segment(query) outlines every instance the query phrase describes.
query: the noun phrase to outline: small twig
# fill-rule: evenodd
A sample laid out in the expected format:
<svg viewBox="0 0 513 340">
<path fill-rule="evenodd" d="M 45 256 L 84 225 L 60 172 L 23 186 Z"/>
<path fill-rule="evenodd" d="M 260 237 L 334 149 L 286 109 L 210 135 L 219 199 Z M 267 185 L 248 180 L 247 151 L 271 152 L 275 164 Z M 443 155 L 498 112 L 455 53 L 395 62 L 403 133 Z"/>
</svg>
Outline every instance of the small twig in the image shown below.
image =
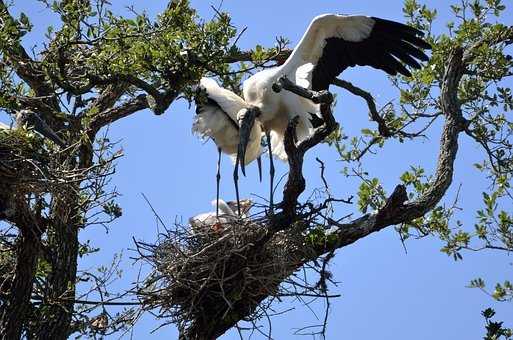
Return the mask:
<svg viewBox="0 0 513 340">
<path fill-rule="evenodd" d="M 320 164 L 321 174 L 320 173 L 327 195 L 328 193 L 328 197 L 331 197 L 328 183 L 325 177 L 325 166 L 324 162 L 317 157 L 316 156 L 316 161 Z"/>
<path fill-rule="evenodd" d="M 157 219 L 162 225 L 165 228 L 167 228 L 166 225 L 161 218 L 152 205 L 149 200 L 144 193 L 141 193 L 141 194 L 146 202 L 148 204 L 154 215 Z"/>
</svg>

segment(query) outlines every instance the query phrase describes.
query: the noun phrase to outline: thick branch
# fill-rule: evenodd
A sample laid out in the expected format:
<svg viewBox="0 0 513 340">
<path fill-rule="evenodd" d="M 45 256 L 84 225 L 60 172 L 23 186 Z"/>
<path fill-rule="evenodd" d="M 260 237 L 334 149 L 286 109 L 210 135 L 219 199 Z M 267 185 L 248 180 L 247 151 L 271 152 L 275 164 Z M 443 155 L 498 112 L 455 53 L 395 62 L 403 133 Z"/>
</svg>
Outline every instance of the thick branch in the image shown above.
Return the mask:
<svg viewBox="0 0 513 340">
<path fill-rule="evenodd" d="M 329 104 L 333 102 L 333 96 L 327 91 L 314 91 L 298 86 L 293 82 L 288 79 L 287 77 L 283 76 L 272 86 L 274 92 L 280 92 L 283 88 L 302 97 L 308 99 L 317 104 L 321 103 L 325 103 Z"/>
<path fill-rule="evenodd" d="M 458 148 L 458 134 L 463 131 L 467 123 L 463 118 L 457 96 L 458 87 L 465 68 L 463 61 L 463 51 L 460 47 L 451 54 L 443 80 L 441 98 L 442 110 L 446 119 L 442 134 L 436 172 L 426 192 L 419 198 L 413 202 L 405 203 L 407 197 L 404 186 L 398 186 L 383 208 L 378 211 L 361 217 L 345 224 L 333 223 L 338 228 L 334 233 L 336 241 L 321 247 L 317 251 L 317 256 L 352 243 L 366 236 L 371 233 L 379 231 L 388 226 L 408 222 L 425 214 L 438 204 L 451 184 L 453 176 L 454 162 Z"/>
<path fill-rule="evenodd" d="M 100 94 L 90 105 L 85 111 L 85 113 L 96 112 L 103 112 L 114 106 L 117 101 L 118 101 L 128 88 L 127 84 L 120 82 L 106 86 Z"/>
<path fill-rule="evenodd" d="M 19 41 L 20 32 L 17 30 L 17 37 L 4 46 L 3 51 L 8 61 L 9 61 L 19 77 L 30 86 L 33 91 L 40 97 L 44 96 L 53 95 L 53 91 L 49 83 L 46 81 L 44 73 L 38 65 L 29 56 Z M 4 23 L 2 24 L 16 27 L 16 23 L 14 19 L 8 11 L 8 9 L 3 0 L 0 0 L 0 17 Z M 56 108 L 58 108 L 58 103 L 55 98 L 51 97 L 51 105 Z"/>
<path fill-rule="evenodd" d="M 82 215 L 78 192 L 78 188 L 70 186 L 69 191 L 54 196 L 51 208 L 50 218 L 52 222 L 51 230 L 47 235 L 47 245 L 52 248 L 48 258 L 51 268 L 47 276 L 47 285 L 44 293 L 45 295 L 41 309 L 46 311 L 42 320 L 34 325 L 34 339 L 48 339 L 63 340 L 67 339 L 69 334 L 68 330 L 72 320 L 74 305 L 73 300 L 75 296 L 77 264 L 79 250 L 78 231 L 83 225 Z M 55 301 L 62 301 L 56 305 Z"/>
<path fill-rule="evenodd" d="M 162 114 L 176 97 L 176 90 L 169 90 L 165 92 L 162 92 L 156 87 L 144 80 L 133 75 L 127 75 L 115 75 L 110 77 L 104 78 L 89 76 L 93 86 L 99 85 L 106 85 L 115 86 L 121 83 L 127 83 L 141 90 L 145 91 L 148 95 L 147 99 L 149 108 L 156 114 Z"/>
<path fill-rule="evenodd" d="M 89 129 L 96 132 L 103 127 L 132 114 L 141 110 L 148 108 L 149 106 L 147 99 L 147 95 L 141 94 L 136 97 L 118 106 L 102 112 L 97 115 L 90 123 Z"/>
<path fill-rule="evenodd" d="M 146 94 L 141 94 L 136 97 L 120 105 L 102 112 L 97 115 L 91 122 L 89 128 L 90 130 L 95 132 L 107 125 L 141 110 L 146 109 L 151 107 L 151 99 Z M 163 112 L 160 109 L 164 110 L 176 99 L 177 93 L 173 92 L 172 94 L 171 92 L 161 97 L 161 102 L 157 103 L 160 108 L 159 112 Z"/>
<path fill-rule="evenodd" d="M 42 220 L 37 220 L 30 210 L 24 199 L 19 199 L 16 205 L 15 214 L 13 217 L 13 223 L 19 227 L 20 231 L 16 247 L 16 261 L 13 276 L 0 284 L 0 291 L 5 297 L 0 307 L 0 339 L 17 339 L 21 338 L 22 328 L 28 317 L 30 309 L 30 298 L 32 293 L 40 245 L 41 237 L 46 228 L 45 224 Z"/>
<path fill-rule="evenodd" d="M 300 194 L 305 190 L 305 181 L 302 172 L 304 154 L 310 149 L 320 143 L 334 131 L 339 127 L 332 114 L 331 107 L 333 96 L 327 91 L 318 92 L 309 90 L 296 85 L 285 77 L 281 77 L 273 86 L 273 90 L 278 92 L 284 89 L 311 100 L 317 103 L 321 103 L 321 113 L 324 124 L 316 129 L 313 134 L 296 146 L 296 128 L 298 121 L 298 116 L 289 123 L 286 131 L 284 141 L 285 150 L 288 156 L 289 170 L 288 180 L 285 185 L 283 196 L 283 200 L 280 206 L 282 210 L 281 214 L 276 215 L 272 222 L 271 233 L 274 233 L 288 224 L 295 218 L 296 212 L 296 207 Z"/>
</svg>

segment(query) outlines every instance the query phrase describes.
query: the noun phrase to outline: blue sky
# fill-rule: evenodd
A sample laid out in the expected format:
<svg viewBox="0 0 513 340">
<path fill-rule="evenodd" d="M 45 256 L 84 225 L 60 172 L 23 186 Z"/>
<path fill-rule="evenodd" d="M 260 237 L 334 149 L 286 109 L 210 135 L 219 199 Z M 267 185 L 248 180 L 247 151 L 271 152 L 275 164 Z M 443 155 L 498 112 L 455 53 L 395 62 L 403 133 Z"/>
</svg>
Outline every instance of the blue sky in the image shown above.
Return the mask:
<svg viewBox="0 0 513 340">
<path fill-rule="evenodd" d="M 491 305 L 498 311 L 498 318 L 513 326 L 513 304 L 497 304 L 479 291 L 465 288 L 471 279 L 481 276 L 491 283 L 511 278 L 511 258 L 502 254 L 487 252 L 465 255 L 464 261 L 456 262 L 440 252 L 441 242 L 431 238 L 407 242 L 407 254 L 392 227 L 338 251 L 331 268 L 339 285 L 331 290 L 343 296 L 332 302 L 327 339 L 480 339 L 484 329 L 480 311 Z M 155 240 L 157 231 L 155 218 L 141 196 L 143 192 L 167 224 L 171 226 L 176 219 L 185 221 L 192 215 L 211 210 L 210 201 L 215 198 L 216 147 L 210 142 L 204 144 L 191 134 L 191 123 L 194 112 L 184 101 L 174 103 L 163 116 L 156 117 L 149 111 L 140 112 L 117 123 L 110 128 L 111 140 L 119 140 L 126 155 L 120 162 L 112 181 L 122 195 L 119 201 L 124 210 L 124 216 L 114 223 L 108 233 L 101 227 L 84 232 L 81 236 L 101 248 L 101 252 L 82 260 L 80 268 L 93 268 L 101 264 L 108 264 L 113 254 L 123 252 L 124 277 L 113 286 L 118 290 L 128 286 L 135 280 L 138 268 L 131 261 L 132 237 L 149 242 Z M 235 25 L 240 28 L 249 27 L 239 42 L 242 48 L 250 48 L 257 44 L 272 46 L 276 36 L 286 36 L 294 44 L 298 41 L 311 19 L 318 14 L 330 12 L 349 14 L 364 14 L 402 21 L 402 2 L 397 0 L 385 1 L 366 0 L 352 1 L 245 1 L 225 0 L 222 8 L 231 14 Z M 390 193 L 399 181 L 399 177 L 411 164 L 424 166 L 430 172 L 435 164 L 440 128 L 435 124 L 427 141 L 403 144 L 391 143 L 377 155 L 366 161 L 370 174 L 381 179 Z M 447 196 L 448 202 L 454 198 L 457 187 L 462 184 L 460 204 L 465 209 L 458 217 L 472 228 L 474 214 L 486 185 L 479 173 L 468 166 L 481 158 L 481 150 L 463 136 L 453 185 Z M 326 162 L 328 180 L 335 195 L 345 198 L 355 193 L 357 182 L 341 175 L 342 164 L 337 161 L 337 153 L 326 146 L 321 146 L 310 152 L 305 163 L 305 176 L 308 182 L 306 195 L 321 184 L 316 156 Z M 367 118 L 367 109 L 360 99 L 333 88 L 339 95 L 335 115 L 348 135 L 357 135 L 362 128 L 375 127 Z M 314 314 L 298 304 L 289 301 L 275 307 L 278 311 L 294 307 L 294 311 L 274 319 L 272 336 L 276 339 L 291 339 L 295 329 L 319 323 Z M 383 72 L 361 68 L 344 73 L 343 77 L 373 93 L 380 105 L 398 97 Z M 16 12 L 21 10 L 33 16 L 36 30 L 27 36 L 26 46 L 40 44 L 41 33 L 52 20 L 36 1 L 15 0 Z M 177 335 L 172 325 L 150 334 L 159 324 L 150 316 L 145 316 L 133 331 L 133 339 L 171 339 Z M 268 178 L 261 184 L 256 180 L 256 166 L 249 166 L 248 177 L 241 181 L 242 198 L 254 194 L 268 197 Z M 165 1 L 113 0 L 115 10 L 128 14 L 124 6 L 130 3 L 153 14 L 163 11 Z M 227 157 L 223 159 L 221 196 L 227 200 L 235 198 L 231 178 L 232 167 Z M 213 14 L 210 5 L 219 5 L 217 1 L 194 0 L 192 4 L 203 18 L 211 18 Z M 447 1 L 430 0 L 424 2 L 438 9 L 442 21 L 449 16 Z M 341 206 L 336 213 L 341 216 L 353 211 L 353 207 Z M 285 164 L 277 164 L 277 178 L 287 172 Z M 513 22 L 513 13 L 510 7 L 502 22 Z M 221 339 L 239 339 L 237 334 L 230 332 Z M 314 307 L 320 318 L 324 305 L 320 303 Z M 264 158 L 264 174 L 268 160 Z"/>
</svg>

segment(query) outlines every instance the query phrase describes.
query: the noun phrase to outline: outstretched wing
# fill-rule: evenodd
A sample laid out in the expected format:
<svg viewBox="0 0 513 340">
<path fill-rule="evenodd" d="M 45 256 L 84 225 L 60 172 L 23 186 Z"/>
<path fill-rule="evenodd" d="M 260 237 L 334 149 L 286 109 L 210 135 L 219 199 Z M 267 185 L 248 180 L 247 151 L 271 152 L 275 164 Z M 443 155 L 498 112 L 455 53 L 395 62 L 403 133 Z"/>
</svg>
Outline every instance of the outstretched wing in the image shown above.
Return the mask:
<svg viewBox="0 0 513 340">
<path fill-rule="evenodd" d="M 198 93 L 195 99 L 196 103 L 196 115 L 193 123 L 192 132 L 203 137 L 211 137 L 221 151 L 231 156 L 232 160 L 235 161 L 239 142 L 239 126 L 237 122 L 237 113 L 242 110 L 248 107 L 245 101 L 234 93 L 219 86 L 215 80 L 208 78 L 202 78 L 198 89 Z M 255 124 L 252 129 L 250 135 L 250 140 L 244 163 L 247 164 L 260 156 L 261 152 L 260 140 L 262 132 L 259 124 Z"/>
<path fill-rule="evenodd" d="M 422 39 L 423 33 L 415 28 L 397 22 L 366 16 L 347 16 L 331 14 L 326 14 L 314 18 L 301 40 L 282 67 L 283 71 L 300 85 L 305 86 L 317 91 L 327 89 L 332 81 L 347 68 L 358 65 L 363 66 L 369 66 L 383 70 L 391 75 L 402 74 L 406 76 L 412 75 L 406 66 L 417 69 L 421 67 L 419 61 L 428 61 L 428 56 L 421 50 L 432 48 L 427 42 Z"/>
<path fill-rule="evenodd" d="M 247 106 L 243 99 L 238 96 L 234 93 L 219 86 L 215 80 L 208 78 L 201 78 L 198 90 L 198 94 L 195 99 L 196 103 L 196 113 L 199 115 L 203 114 L 208 115 L 218 115 L 217 120 L 221 121 L 225 124 L 230 125 L 238 131 L 237 114 L 241 109 L 248 107 Z"/>
</svg>

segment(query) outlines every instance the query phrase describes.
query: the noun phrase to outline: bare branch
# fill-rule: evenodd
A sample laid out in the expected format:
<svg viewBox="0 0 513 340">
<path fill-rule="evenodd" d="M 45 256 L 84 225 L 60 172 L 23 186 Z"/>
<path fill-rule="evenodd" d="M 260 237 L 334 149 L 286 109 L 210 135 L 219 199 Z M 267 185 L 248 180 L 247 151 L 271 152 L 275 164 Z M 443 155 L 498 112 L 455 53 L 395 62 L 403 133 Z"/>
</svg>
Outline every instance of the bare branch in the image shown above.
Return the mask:
<svg viewBox="0 0 513 340">
<path fill-rule="evenodd" d="M 302 168 L 304 155 L 308 150 L 322 142 L 330 134 L 337 129 L 338 125 L 333 117 L 331 109 L 331 104 L 333 100 L 333 96 L 327 91 L 316 92 L 298 86 L 285 77 L 281 77 L 273 86 L 273 90 L 278 92 L 284 89 L 311 100 L 317 103 L 321 103 L 321 114 L 324 121 L 324 124 L 316 129 L 313 134 L 296 146 L 295 130 L 298 122 L 298 116 L 290 122 L 286 130 L 284 142 L 290 169 L 287 182 L 286 182 L 283 195 L 283 201 L 279 204 L 283 211 L 276 216 L 272 224 L 271 233 L 274 233 L 287 224 L 283 222 L 294 218 L 296 213 L 296 207 L 299 196 L 305 189 L 305 181 L 302 172 Z"/>
<path fill-rule="evenodd" d="M 337 229 L 334 233 L 337 241 L 319 249 L 315 256 L 350 244 L 366 236 L 371 233 L 379 231 L 388 226 L 410 221 L 423 215 L 436 206 L 442 198 L 452 182 L 454 162 L 458 148 L 458 136 L 465 128 L 467 122 L 463 118 L 457 96 L 458 87 L 465 68 L 463 61 L 463 51 L 460 47 L 451 54 L 443 80 L 441 98 L 442 110 L 446 119 L 442 134 L 436 172 L 426 192 L 414 202 L 406 202 L 407 197 L 404 186 L 398 185 L 384 207 L 376 212 L 365 215 L 348 223 L 336 224 Z"/>
<path fill-rule="evenodd" d="M 369 111 L 371 119 L 378 124 L 378 130 L 383 137 L 388 137 L 392 136 L 392 132 L 390 130 L 387 126 L 385 121 L 380 115 L 376 107 L 374 99 L 372 95 L 368 92 L 358 87 L 347 81 L 338 78 L 333 81 L 333 85 L 340 87 L 348 91 L 353 94 L 362 98 L 366 101 Z"/>
<path fill-rule="evenodd" d="M 108 110 L 104 111 L 100 113 L 92 120 L 90 124 L 89 129 L 93 131 L 97 131 L 103 127 L 112 123 L 118 120 L 128 116 L 143 109 L 150 108 L 147 99 L 147 95 L 142 94 L 120 105 Z"/>
</svg>

